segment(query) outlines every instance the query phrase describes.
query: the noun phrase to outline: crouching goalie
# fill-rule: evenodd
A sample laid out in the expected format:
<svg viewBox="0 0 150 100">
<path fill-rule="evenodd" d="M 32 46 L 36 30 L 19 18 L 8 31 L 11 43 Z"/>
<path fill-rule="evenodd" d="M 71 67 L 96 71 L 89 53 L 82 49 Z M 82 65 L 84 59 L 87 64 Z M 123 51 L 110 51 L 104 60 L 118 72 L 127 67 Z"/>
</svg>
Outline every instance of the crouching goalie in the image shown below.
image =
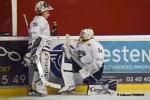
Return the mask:
<svg viewBox="0 0 150 100">
<path fill-rule="evenodd" d="M 74 75 L 77 74 L 81 77 L 84 84 L 91 85 L 96 84 L 97 80 L 99 81 L 101 79 L 103 71 L 104 59 L 104 53 L 103 46 L 93 38 L 94 34 L 93 30 L 91 28 L 88 28 L 81 30 L 80 34 L 79 41 L 74 49 L 71 48 L 69 44 L 69 39 L 66 38 L 66 43 L 63 45 L 64 49 L 64 53 L 62 59 L 62 61 L 61 70 L 64 83 L 64 87 L 63 87 L 58 91 L 61 93 L 75 90 L 75 84 Z"/>
</svg>

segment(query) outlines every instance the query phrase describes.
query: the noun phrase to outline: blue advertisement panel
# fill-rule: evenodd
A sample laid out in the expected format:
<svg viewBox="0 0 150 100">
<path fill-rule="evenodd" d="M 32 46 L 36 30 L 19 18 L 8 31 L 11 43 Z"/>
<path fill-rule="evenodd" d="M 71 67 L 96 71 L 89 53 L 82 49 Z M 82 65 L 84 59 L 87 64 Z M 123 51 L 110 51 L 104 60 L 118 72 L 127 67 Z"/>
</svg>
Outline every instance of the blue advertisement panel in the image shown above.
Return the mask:
<svg viewBox="0 0 150 100">
<path fill-rule="evenodd" d="M 116 72 L 129 73 L 149 73 L 150 71 L 150 42 L 148 41 L 101 41 L 103 42 L 99 42 L 104 46 L 105 50 L 105 72 L 118 73 Z"/>
<path fill-rule="evenodd" d="M 105 75 L 104 73 L 105 78 L 108 78 L 117 79 L 119 83 L 150 83 L 150 41 L 101 41 L 100 43 L 104 46 L 105 52 L 105 65 L 104 69 Z"/>
</svg>

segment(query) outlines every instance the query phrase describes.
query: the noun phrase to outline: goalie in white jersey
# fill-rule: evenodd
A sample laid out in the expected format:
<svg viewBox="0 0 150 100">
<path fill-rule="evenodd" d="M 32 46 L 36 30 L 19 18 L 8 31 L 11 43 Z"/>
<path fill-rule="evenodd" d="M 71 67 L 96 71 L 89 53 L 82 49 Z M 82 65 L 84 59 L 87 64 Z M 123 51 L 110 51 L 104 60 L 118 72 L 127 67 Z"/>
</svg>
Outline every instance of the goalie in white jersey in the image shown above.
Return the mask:
<svg viewBox="0 0 150 100">
<path fill-rule="evenodd" d="M 39 65 L 35 62 L 39 61 L 41 64 L 40 59 L 41 61 L 41 53 L 43 49 L 48 50 L 46 49 L 50 49 L 51 38 L 50 35 L 50 27 L 48 21 L 48 20 L 50 16 L 50 12 L 53 8 L 47 3 L 44 1 L 38 1 L 35 6 L 35 10 L 37 14 L 34 18 L 30 24 L 29 32 L 30 34 L 28 47 L 29 51 L 30 52 L 26 54 L 25 58 L 29 58 L 30 59 L 25 59 L 29 67 L 29 87 L 30 85 L 29 95 L 39 95 L 43 96 L 43 95 L 47 94 L 46 86 L 44 86 L 40 79 L 38 70 L 37 69 L 37 65 Z M 32 66 L 31 64 L 32 62 Z"/>
<path fill-rule="evenodd" d="M 64 46 L 65 55 L 63 60 L 62 58 L 62 64 L 61 68 L 62 76 L 64 81 L 64 85 L 66 85 L 58 91 L 61 93 L 62 92 L 71 91 L 75 89 L 76 83 L 74 79 L 74 74 L 75 76 L 78 72 L 79 75 L 82 79 L 84 84 L 96 84 L 97 80 L 99 81 L 101 79 L 103 70 L 104 62 L 104 52 L 103 47 L 100 43 L 95 40 L 94 39 L 94 33 L 92 29 L 90 28 L 85 28 L 87 29 L 83 29 L 80 34 L 80 40 L 75 48 L 76 49 L 71 49 L 70 46 L 64 45 L 63 48 Z M 66 45 L 68 43 L 67 41 Z"/>
</svg>

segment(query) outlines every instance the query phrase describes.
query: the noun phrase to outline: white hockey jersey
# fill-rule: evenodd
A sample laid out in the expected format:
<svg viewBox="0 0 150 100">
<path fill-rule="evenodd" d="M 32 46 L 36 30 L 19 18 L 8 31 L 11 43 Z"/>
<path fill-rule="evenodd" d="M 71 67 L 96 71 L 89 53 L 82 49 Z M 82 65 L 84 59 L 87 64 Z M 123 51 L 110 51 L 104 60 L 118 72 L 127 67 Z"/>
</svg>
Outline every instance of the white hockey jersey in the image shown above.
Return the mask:
<svg viewBox="0 0 150 100">
<path fill-rule="evenodd" d="M 35 16 L 33 20 L 30 24 L 30 28 L 29 32 L 32 34 L 37 34 L 43 36 L 50 36 L 50 27 L 48 21 L 42 16 Z"/>
<path fill-rule="evenodd" d="M 29 31 L 30 35 L 29 42 L 29 47 L 27 48 L 32 48 L 33 45 L 35 41 L 39 36 L 40 38 L 41 36 L 42 40 L 40 44 L 41 46 L 42 44 L 44 48 L 44 46 L 50 48 L 50 43 L 51 39 L 50 32 L 50 27 L 48 21 L 42 16 L 35 16 L 31 23 L 30 22 L 30 27 Z M 41 49 L 43 48 L 38 48 Z M 39 51 L 41 51 L 40 49 Z"/>
<path fill-rule="evenodd" d="M 99 68 L 103 65 L 104 61 L 104 53 L 103 46 L 95 40 L 93 39 L 90 40 L 86 42 L 82 42 L 82 41 L 77 44 L 77 48 L 76 49 L 78 53 L 78 58 L 79 56 L 80 61 L 86 65 L 90 66 L 99 67 Z"/>
</svg>

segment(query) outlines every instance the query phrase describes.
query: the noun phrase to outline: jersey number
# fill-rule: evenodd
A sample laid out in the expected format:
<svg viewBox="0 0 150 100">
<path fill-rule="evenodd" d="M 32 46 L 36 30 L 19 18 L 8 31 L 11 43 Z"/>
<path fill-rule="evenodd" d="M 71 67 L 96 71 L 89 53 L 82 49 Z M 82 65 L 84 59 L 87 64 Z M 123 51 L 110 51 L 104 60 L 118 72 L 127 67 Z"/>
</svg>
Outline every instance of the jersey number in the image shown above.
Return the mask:
<svg viewBox="0 0 150 100">
<path fill-rule="evenodd" d="M 32 26 L 37 27 L 38 25 L 38 23 L 36 22 L 32 24 L 34 25 Z"/>
<path fill-rule="evenodd" d="M 102 53 L 102 51 L 99 47 L 98 49 L 98 53 Z"/>
</svg>

